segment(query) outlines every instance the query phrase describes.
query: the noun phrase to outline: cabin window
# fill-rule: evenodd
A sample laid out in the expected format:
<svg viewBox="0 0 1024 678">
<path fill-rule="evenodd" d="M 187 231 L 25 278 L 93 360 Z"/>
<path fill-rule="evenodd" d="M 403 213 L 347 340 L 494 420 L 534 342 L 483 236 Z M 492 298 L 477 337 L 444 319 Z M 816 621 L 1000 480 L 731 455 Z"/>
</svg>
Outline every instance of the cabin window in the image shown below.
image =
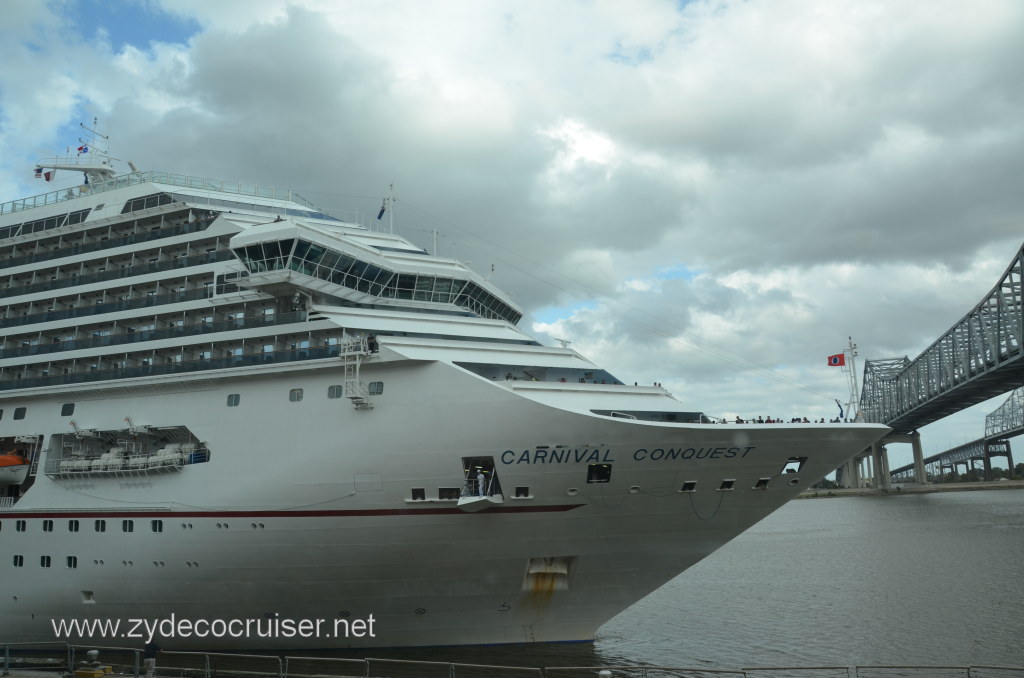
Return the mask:
<svg viewBox="0 0 1024 678">
<path fill-rule="evenodd" d="M 721 491 L 726 491 L 733 490 L 735 482 L 735 479 L 724 479 L 718 489 Z"/>
<path fill-rule="evenodd" d="M 49 519 L 45 519 L 47 520 L 43 520 L 43 532 L 53 532 L 53 520 Z"/>
<path fill-rule="evenodd" d="M 588 465 L 587 483 L 605 483 L 610 482 L 612 467 L 610 464 L 592 464 Z"/>
<path fill-rule="evenodd" d="M 68 532 L 78 532 L 80 525 L 78 519 L 73 519 L 68 521 Z"/>
<path fill-rule="evenodd" d="M 771 478 L 759 478 L 753 489 L 767 489 L 768 484 Z"/>
<path fill-rule="evenodd" d="M 21 532 L 26 531 L 27 523 L 25 520 L 16 520 L 16 531 Z"/>
<path fill-rule="evenodd" d="M 303 398 L 303 389 L 300 388 L 290 389 L 289 396 L 289 400 L 292 402 L 300 402 Z"/>
<path fill-rule="evenodd" d="M 153 532 L 158 533 L 163 531 L 163 520 L 151 520 L 151 528 Z"/>
<path fill-rule="evenodd" d="M 40 566 L 46 568 L 51 567 L 51 556 L 47 555 L 40 556 Z"/>
<path fill-rule="evenodd" d="M 69 416 L 73 415 L 75 407 L 75 403 L 64 403 L 61 408 L 61 416 Z"/>
<path fill-rule="evenodd" d="M 237 407 L 240 402 L 240 394 L 229 394 L 227 397 L 227 407 Z"/>
<path fill-rule="evenodd" d="M 3 414 L 3 409 L 0 409 L 0 420 L 2 420 Z"/>
<path fill-rule="evenodd" d="M 14 415 L 14 420 L 20 420 L 25 418 L 26 414 L 26 407 L 19 407 L 15 408 Z"/>
<path fill-rule="evenodd" d="M 368 391 L 369 395 L 381 395 L 383 392 L 383 381 L 376 381 L 368 383 Z"/>
<path fill-rule="evenodd" d="M 24 555 L 13 555 L 13 565 L 16 567 L 23 567 L 24 563 Z"/>
<path fill-rule="evenodd" d="M 341 385 L 332 385 L 328 387 L 327 394 L 329 399 L 335 399 L 342 398 L 344 394 L 344 387 Z"/>
<path fill-rule="evenodd" d="M 415 501 L 421 501 L 425 500 L 425 488 L 411 488 L 411 499 Z"/>
<path fill-rule="evenodd" d="M 685 481 L 681 487 L 680 492 L 689 493 L 695 492 L 696 490 L 697 481 Z"/>
<path fill-rule="evenodd" d="M 77 556 L 67 556 L 66 560 L 67 568 L 73 569 L 77 568 L 78 562 Z"/>
<path fill-rule="evenodd" d="M 461 488 L 456 488 L 447 487 L 443 488 L 438 488 L 438 498 L 442 500 L 458 500 L 461 493 Z"/>
<path fill-rule="evenodd" d="M 787 474 L 795 473 L 799 472 L 807 461 L 807 457 L 790 457 L 780 473 Z"/>
<path fill-rule="evenodd" d="M 102 519 L 99 519 L 94 522 L 94 530 L 97 532 L 105 532 L 106 528 L 106 521 Z"/>
<path fill-rule="evenodd" d="M 516 486 L 514 495 L 515 497 L 526 498 L 530 497 L 529 487 Z"/>
<path fill-rule="evenodd" d="M 133 532 L 134 528 L 134 520 L 122 520 L 122 531 L 127 533 L 128 532 Z"/>
</svg>

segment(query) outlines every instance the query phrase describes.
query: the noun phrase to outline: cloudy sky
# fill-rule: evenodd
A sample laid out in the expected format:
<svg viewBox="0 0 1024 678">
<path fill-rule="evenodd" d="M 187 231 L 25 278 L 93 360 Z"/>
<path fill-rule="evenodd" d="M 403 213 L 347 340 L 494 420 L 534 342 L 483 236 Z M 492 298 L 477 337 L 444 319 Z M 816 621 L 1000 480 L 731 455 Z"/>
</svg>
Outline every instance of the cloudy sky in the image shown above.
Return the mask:
<svg viewBox="0 0 1024 678">
<path fill-rule="evenodd" d="M 148 169 L 293 188 L 324 208 L 373 215 L 393 183 L 396 231 L 429 248 L 438 229 L 438 250 L 486 271 L 527 310 L 522 324 L 548 344 L 562 338 L 627 382 L 662 383 L 687 405 L 716 416 L 832 417 L 849 397 L 848 373 L 825 363 L 853 338 L 863 359 L 916 356 L 988 294 L 1024 239 L 1024 3 L 1014 0 L 949 1 L 777 0 L 668 2 L 660 0 L 377 0 L 5 0 L 0 40 L 0 202 L 46 190 L 31 172 L 37 159 L 79 144 L 81 122 L 98 118 L 114 156 Z M 984 416 L 1002 403 L 1002 396 L 921 430 L 927 455 L 982 436 Z M 893 467 L 910 461 L 909 445 L 890 446 Z"/>
</svg>

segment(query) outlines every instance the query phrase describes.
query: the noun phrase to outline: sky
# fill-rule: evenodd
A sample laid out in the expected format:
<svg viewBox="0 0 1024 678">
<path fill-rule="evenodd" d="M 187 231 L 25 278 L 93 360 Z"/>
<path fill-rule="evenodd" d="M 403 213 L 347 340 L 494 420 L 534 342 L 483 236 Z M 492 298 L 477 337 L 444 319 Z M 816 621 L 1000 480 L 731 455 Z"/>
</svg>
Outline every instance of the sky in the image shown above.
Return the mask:
<svg viewBox="0 0 1024 678">
<path fill-rule="evenodd" d="M 97 120 L 112 156 L 154 170 L 294 189 L 324 209 L 374 216 L 393 185 L 395 231 L 423 246 L 459 258 L 509 292 L 526 313 L 521 326 L 549 345 L 562 340 L 627 383 L 661 383 L 689 408 L 715 416 L 832 418 L 850 397 L 849 371 L 825 363 L 855 341 L 858 385 L 865 359 L 916 357 L 989 293 L 1024 240 L 1024 4 L 1016 0 L 884 0 L 692 0 L 435 0 L 5 0 L 0 39 L 0 202 L 81 181 L 68 175 L 47 186 L 32 176 L 36 160 L 79 146 L 83 124 Z M 1001 396 L 920 430 L 926 456 L 983 436 L 985 416 L 1006 399 Z M 909 445 L 889 446 L 892 468 L 911 461 Z"/>
</svg>

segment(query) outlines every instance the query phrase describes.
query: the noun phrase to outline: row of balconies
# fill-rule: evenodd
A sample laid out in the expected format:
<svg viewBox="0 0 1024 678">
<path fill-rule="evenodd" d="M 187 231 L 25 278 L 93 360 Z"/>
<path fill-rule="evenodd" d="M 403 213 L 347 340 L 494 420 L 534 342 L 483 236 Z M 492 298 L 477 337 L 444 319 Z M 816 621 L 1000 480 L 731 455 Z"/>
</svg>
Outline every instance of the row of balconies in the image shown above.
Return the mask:
<svg viewBox="0 0 1024 678">
<path fill-rule="evenodd" d="M 216 242 L 207 241 L 193 246 L 183 245 L 167 250 L 155 250 L 124 258 L 86 262 L 57 269 L 44 270 L 9 278 L 0 285 L 0 298 L 18 296 L 88 284 L 109 281 L 221 261 L 234 260 L 234 255 L 228 250 L 218 248 Z"/>
<path fill-rule="evenodd" d="M 29 241 L 0 246 L 0 269 L 52 260 L 90 252 L 136 244 L 187 233 L 205 230 L 213 220 L 205 210 L 201 212 L 202 217 L 195 217 L 189 209 L 179 210 L 173 213 L 159 214 L 126 222 L 111 222 L 98 226 L 79 225 L 73 230 L 66 232 L 62 229 L 47 236 Z"/>
<path fill-rule="evenodd" d="M 210 271 L 182 277 L 117 288 L 102 290 L 60 298 L 52 298 L 19 305 L 13 305 L 0 309 L 3 314 L 0 326 L 7 328 L 89 316 L 94 315 L 190 301 L 211 297 L 214 293 L 214 273 Z"/>
<path fill-rule="evenodd" d="M 65 329 L 57 333 L 36 333 L 9 337 L 0 344 L 0 359 L 52 354 L 62 352 L 166 339 L 301 322 L 306 319 L 305 311 L 276 313 L 273 305 L 243 307 L 241 311 L 235 306 L 213 310 L 203 309 L 163 316 L 153 316 L 91 326 Z"/>
<path fill-rule="evenodd" d="M 190 372 L 335 357 L 341 354 L 342 337 L 340 328 L 334 331 L 285 336 L 269 336 L 230 342 L 224 342 L 157 350 L 141 351 L 117 355 L 60 361 L 0 369 L 0 390 L 6 390 L 184 373 Z"/>
</svg>

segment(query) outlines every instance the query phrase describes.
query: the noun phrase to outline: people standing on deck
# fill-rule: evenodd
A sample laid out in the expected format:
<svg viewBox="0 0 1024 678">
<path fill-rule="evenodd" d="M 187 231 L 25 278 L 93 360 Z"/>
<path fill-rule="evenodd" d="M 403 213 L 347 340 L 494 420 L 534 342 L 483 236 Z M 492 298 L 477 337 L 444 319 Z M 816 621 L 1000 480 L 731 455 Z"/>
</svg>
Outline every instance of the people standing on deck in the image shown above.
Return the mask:
<svg viewBox="0 0 1024 678">
<path fill-rule="evenodd" d="M 477 490 L 478 496 L 485 496 L 485 477 L 482 470 L 478 470 L 477 477 L 476 475 L 477 483 Z"/>
</svg>

